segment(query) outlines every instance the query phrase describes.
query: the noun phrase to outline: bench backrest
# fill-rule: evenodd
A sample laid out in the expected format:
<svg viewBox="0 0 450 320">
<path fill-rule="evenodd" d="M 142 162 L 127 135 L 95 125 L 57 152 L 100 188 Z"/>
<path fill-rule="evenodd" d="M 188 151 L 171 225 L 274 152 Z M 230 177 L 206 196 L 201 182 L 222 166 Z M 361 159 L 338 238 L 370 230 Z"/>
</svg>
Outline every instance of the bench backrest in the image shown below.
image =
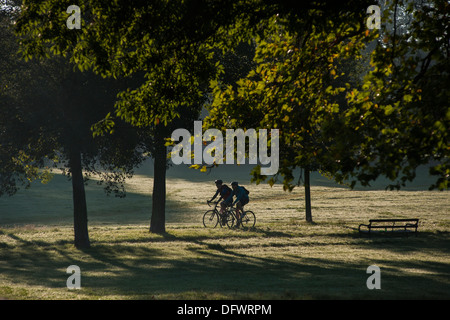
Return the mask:
<svg viewBox="0 0 450 320">
<path fill-rule="evenodd" d="M 418 220 L 420 219 L 373 219 L 369 220 L 369 222 L 370 224 L 375 223 L 386 223 L 403 222 L 414 222 L 414 224 L 418 224 Z"/>
</svg>

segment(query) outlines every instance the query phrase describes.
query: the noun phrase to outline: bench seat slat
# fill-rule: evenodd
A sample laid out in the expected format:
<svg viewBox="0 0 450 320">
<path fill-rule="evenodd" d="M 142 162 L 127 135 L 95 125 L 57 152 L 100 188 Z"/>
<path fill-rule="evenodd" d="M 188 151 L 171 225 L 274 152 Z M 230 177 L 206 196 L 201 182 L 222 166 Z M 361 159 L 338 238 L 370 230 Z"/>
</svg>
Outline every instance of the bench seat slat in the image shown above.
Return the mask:
<svg viewBox="0 0 450 320">
<path fill-rule="evenodd" d="M 360 233 L 374 233 L 410 233 L 412 232 L 417 233 L 418 223 L 419 219 L 415 218 L 416 219 L 370 219 L 368 224 L 363 224 L 359 225 L 358 229 Z M 404 224 L 395 224 L 400 222 L 405 222 Z M 378 229 L 384 229 L 384 232 L 377 230 Z M 367 230 L 363 230 L 361 227 L 367 228 Z M 413 228 L 415 230 L 409 230 Z"/>
<path fill-rule="evenodd" d="M 370 226 L 371 229 L 388 228 L 397 228 L 395 229 L 402 228 L 412 228 L 416 226 L 414 225 L 388 225 L 384 226 Z"/>
<path fill-rule="evenodd" d="M 414 221 L 418 222 L 419 219 L 370 219 L 369 222 L 399 222 Z"/>
</svg>

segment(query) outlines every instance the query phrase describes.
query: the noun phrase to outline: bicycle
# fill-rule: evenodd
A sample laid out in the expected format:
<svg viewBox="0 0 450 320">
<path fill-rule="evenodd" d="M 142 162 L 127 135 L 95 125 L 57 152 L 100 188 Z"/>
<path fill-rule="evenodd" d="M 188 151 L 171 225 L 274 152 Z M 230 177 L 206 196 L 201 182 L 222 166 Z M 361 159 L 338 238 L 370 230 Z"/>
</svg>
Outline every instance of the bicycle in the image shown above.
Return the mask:
<svg viewBox="0 0 450 320">
<path fill-rule="evenodd" d="M 209 228 L 216 228 L 218 224 L 222 227 L 228 224 L 228 221 L 227 221 L 229 217 L 226 213 L 222 214 L 220 212 L 217 208 L 219 203 L 219 201 L 213 202 L 214 206 L 215 205 L 213 210 L 207 210 L 203 216 L 203 223 L 204 227 Z M 212 207 L 211 206 L 211 202 L 208 201 L 207 202 L 208 206 Z"/>
<path fill-rule="evenodd" d="M 256 217 L 255 215 L 252 211 L 248 210 L 241 214 L 241 216 L 239 226 L 244 229 L 247 228 L 253 228 L 256 222 Z M 226 213 L 225 213 L 227 217 L 226 221 L 229 228 L 233 228 L 234 226 L 235 221 L 238 221 L 237 214 L 236 216 L 236 212 L 237 208 L 231 206 L 226 208 Z"/>
<path fill-rule="evenodd" d="M 230 228 L 234 228 L 235 221 L 237 221 L 236 208 L 231 206 L 226 208 L 225 212 L 222 215 L 218 209 L 217 209 L 219 202 L 211 202 L 215 205 L 214 209 L 206 211 L 203 217 L 203 223 L 204 227 L 209 228 L 216 228 L 218 224 L 222 227 L 226 225 Z M 251 211 L 245 211 L 240 221 L 240 226 L 243 228 L 251 228 L 255 226 L 256 220 L 255 214 Z M 211 208 L 211 203 L 207 201 L 207 203 Z"/>
</svg>

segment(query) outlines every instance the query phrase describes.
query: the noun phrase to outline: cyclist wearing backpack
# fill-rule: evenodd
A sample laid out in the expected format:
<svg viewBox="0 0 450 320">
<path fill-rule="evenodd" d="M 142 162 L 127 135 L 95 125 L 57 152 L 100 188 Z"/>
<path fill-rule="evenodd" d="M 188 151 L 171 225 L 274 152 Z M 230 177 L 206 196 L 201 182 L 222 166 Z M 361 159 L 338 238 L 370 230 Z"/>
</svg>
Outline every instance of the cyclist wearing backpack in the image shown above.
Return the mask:
<svg viewBox="0 0 450 320">
<path fill-rule="evenodd" d="M 225 200 L 226 203 L 232 206 L 232 205 L 236 204 L 236 215 L 238 220 L 236 226 L 239 226 L 241 217 L 241 213 L 243 213 L 244 206 L 249 202 L 248 190 L 244 187 L 238 185 L 238 182 L 232 182 L 231 184 L 233 191 L 231 195 Z M 232 203 L 233 196 L 236 196 L 236 200 Z"/>
<path fill-rule="evenodd" d="M 219 198 L 218 202 L 222 199 L 227 199 L 232 192 L 231 188 L 225 184 L 224 185 L 222 180 L 215 180 L 215 185 L 216 183 L 217 190 L 213 197 L 212 196 L 211 200 L 207 201 L 208 203 L 211 202 L 220 194 L 220 198 Z M 226 207 L 226 202 L 222 200 L 221 205 L 220 214 L 224 214 L 223 213 Z"/>
</svg>

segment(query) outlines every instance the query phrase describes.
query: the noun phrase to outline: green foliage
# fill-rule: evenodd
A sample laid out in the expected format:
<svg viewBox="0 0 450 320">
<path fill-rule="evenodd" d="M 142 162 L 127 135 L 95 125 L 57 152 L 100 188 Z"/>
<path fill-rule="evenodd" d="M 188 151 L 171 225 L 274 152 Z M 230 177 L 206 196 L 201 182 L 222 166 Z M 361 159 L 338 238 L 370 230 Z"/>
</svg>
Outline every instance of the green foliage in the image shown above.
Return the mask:
<svg viewBox="0 0 450 320">
<path fill-rule="evenodd" d="M 16 29 L 21 38 L 21 53 L 26 57 L 47 55 L 51 53 L 66 56 L 82 70 L 92 69 L 96 73 L 110 77 L 125 77 L 135 74 L 142 74 L 144 78 L 137 88 L 123 91 L 116 106 L 116 117 L 138 127 L 148 126 L 152 127 L 160 123 L 165 126 L 173 120 L 180 117 L 180 109 L 191 107 L 199 111 L 202 98 L 209 79 L 215 76 L 215 69 L 212 60 L 212 37 L 218 32 L 227 33 L 220 29 L 225 25 L 231 24 L 238 10 L 246 5 L 227 1 L 206 1 L 199 3 L 188 1 L 116 1 L 109 3 L 95 2 L 81 3 L 80 7 L 83 17 L 80 30 L 69 30 L 65 25 L 67 1 L 59 0 L 38 2 L 25 1 L 21 13 L 16 25 Z M 228 35 L 229 40 L 240 37 Z"/>
<path fill-rule="evenodd" d="M 384 9 L 384 24 L 379 32 L 366 30 L 365 21 L 369 1 L 326 2 L 316 1 L 294 8 L 285 1 L 144 1 L 84 2 L 80 4 L 83 20 L 81 30 L 69 30 L 65 25 L 67 1 L 59 0 L 25 1 L 15 29 L 21 38 L 21 52 L 26 57 L 59 54 L 69 57 L 82 70 L 91 69 L 104 76 L 119 77 L 140 74 L 145 80 L 137 86 L 121 93 L 114 114 L 100 122 L 96 129 L 110 133 L 116 120 L 121 119 L 135 126 L 157 128 L 175 126 L 177 119 L 189 122 L 197 117 L 210 80 L 214 98 L 204 127 L 229 128 L 280 128 L 282 142 L 280 173 L 288 190 L 292 188 L 292 170 L 299 166 L 306 166 L 332 174 L 340 182 L 353 178 L 365 185 L 382 174 L 396 182 L 397 187 L 414 178 L 417 165 L 435 163 L 430 171 L 438 177 L 433 187 L 448 188 L 449 169 L 448 154 L 448 68 L 448 1 L 432 0 L 420 3 L 396 1 Z M 227 65 L 219 56 L 236 49 L 239 43 L 255 40 L 256 48 L 253 70 L 236 83 L 219 76 Z M 376 48 L 371 55 L 371 69 L 361 83 L 359 77 L 368 70 L 354 62 L 363 58 L 363 47 L 378 35 Z M 265 180 L 255 171 L 255 181 Z M 186 109 L 190 117 L 181 115 Z"/>
<path fill-rule="evenodd" d="M 238 128 L 280 128 L 280 169 L 278 175 L 268 180 L 269 184 L 273 184 L 279 175 L 283 176 L 283 182 L 286 190 L 291 190 L 295 185 L 293 173 L 296 167 L 309 167 L 313 169 L 336 170 L 335 154 L 330 152 L 333 141 L 332 131 L 341 123 L 340 114 L 345 107 L 337 101 L 348 88 L 345 84 L 347 69 L 343 63 L 361 58 L 361 51 L 367 42 L 374 38 L 375 34 L 365 32 L 358 23 L 352 24 L 347 22 L 339 25 L 329 19 L 325 25 L 321 25 L 327 32 L 313 25 L 307 34 L 287 30 L 288 21 L 277 15 L 269 20 L 266 27 L 266 37 L 256 37 L 256 51 L 254 59 L 255 67 L 244 77 L 236 82 L 237 88 L 217 82 L 212 83 L 214 98 L 209 107 L 210 114 L 205 120 L 205 127 L 217 127 L 223 130 L 230 126 Z M 254 180 L 258 183 L 268 178 L 259 174 L 259 166 L 253 172 Z"/>
<path fill-rule="evenodd" d="M 292 11 L 288 16 L 274 15 L 263 35 L 256 38 L 255 68 L 236 83 L 238 88 L 219 82 L 212 83 L 214 99 L 209 108 L 210 114 L 205 123 L 207 127 L 279 128 L 281 142 L 280 171 L 286 190 L 293 190 L 293 171 L 297 166 L 318 169 L 342 183 L 350 181 L 352 188 L 358 182 L 365 186 L 382 175 L 394 181 L 387 187 L 398 188 L 415 178 L 416 168 L 420 165 L 431 165 L 430 173 L 438 177 L 430 188 L 447 189 L 450 171 L 448 139 L 449 109 L 448 5 L 446 1 L 435 0 L 418 4 L 397 1 L 385 8 L 383 29 L 379 32 L 367 30 L 354 19 L 341 20 L 331 16 L 305 27 L 305 19 L 293 19 Z M 366 45 L 373 47 L 373 39 L 377 39 L 375 48 L 370 55 L 370 68 L 363 65 L 367 59 Z M 254 169 L 254 180 L 259 183 L 267 178 L 259 175 L 259 167 Z M 311 10 L 305 14 L 314 22 L 316 10 Z M 273 184 L 277 177 L 272 177 L 268 182 Z M 295 30 L 291 26 L 304 26 Z"/>
<path fill-rule="evenodd" d="M 24 61 L 17 55 L 18 45 L 10 26 L 11 16 L 7 15 L 1 19 L 3 30 L 0 42 L 4 67 L 0 73 L 0 194 L 13 195 L 20 186 L 30 187 L 30 182 L 37 179 L 45 183 L 51 178 L 51 172 L 57 168 L 70 175 L 71 169 L 69 153 L 75 151 L 83 153 L 83 166 L 86 181 L 92 175 L 100 175 L 102 184 L 104 182 L 106 192 L 124 196 L 124 179 L 132 174 L 134 167 L 144 159 L 136 147 L 139 145 L 138 132 L 122 122 L 117 127 L 116 134 L 93 139 L 90 127 L 112 109 L 118 89 L 125 84 L 121 82 L 105 80 L 88 72 L 82 73 L 74 71 L 65 58 L 53 57 L 53 59 Z"/>
<path fill-rule="evenodd" d="M 449 184 L 450 168 L 448 137 L 450 120 L 449 103 L 450 72 L 449 51 L 449 1 L 436 0 L 421 3 L 397 1 L 386 8 L 386 23 L 391 23 L 392 29 L 384 28 L 371 58 L 372 69 L 364 79 L 364 86 L 348 95 L 351 107 L 347 112 L 345 126 L 359 132 L 358 144 L 348 146 L 359 159 L 351 158 L 355 168 L 343 170 L 345 177 L 353 177 L 365 184 L 383 174 L 395 182 L 390 188 L 398 188 L 415 178 L 415 169 L 420 165 L 429 165 L 431 174 L 437 176 L 430 188 L 447 189 Z"/>
</svg>

